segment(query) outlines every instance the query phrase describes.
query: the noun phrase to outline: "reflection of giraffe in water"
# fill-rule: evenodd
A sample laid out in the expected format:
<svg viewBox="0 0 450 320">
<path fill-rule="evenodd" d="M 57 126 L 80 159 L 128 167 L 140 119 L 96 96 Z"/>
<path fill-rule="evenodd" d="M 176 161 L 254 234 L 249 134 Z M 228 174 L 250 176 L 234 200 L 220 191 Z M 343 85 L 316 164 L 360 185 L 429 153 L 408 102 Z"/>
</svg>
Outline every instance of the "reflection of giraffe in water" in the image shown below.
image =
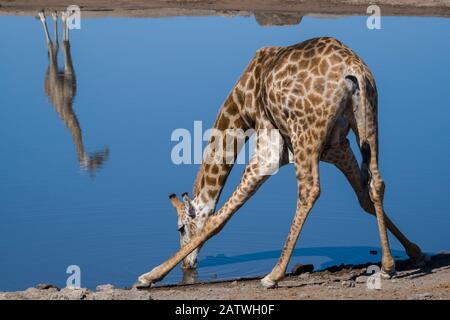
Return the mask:
<svg viewBox="0 0 450 320">
<path fill-rule="evenodd" d="M 42 22 L 47 42 L 49 58 L 49 64 L 45 78 L 45 91 L 56 111 L 66 126 L 70 131 L 76 150 L 80 167 L 89 171 L 91 175 L 94 175 L 97 168 L 101 167 L 103 163 L 107 160 L 109 153 L 108 148 L 90 154 L 86 153 L 82 138 L 82 133 L 79 122 L 73 108 L 73 102 L 76 92 L 76 77 L 74 72 L 70 50 L 69 35 L 69 31 L 67 25 L 67 12 L 62 12 L 61 18 L 63 26 L 62 31 L 62 48 L 64 59 L 64 70 L 58 69 L 58 49 L 59 49 L 57 24 L 58 16 L 56 12 L 52 14 L 54 25 L 54 42 L 53 44 L 48 31 L 45 14 L 40 11 L 39 16 Z"/>
</svg>

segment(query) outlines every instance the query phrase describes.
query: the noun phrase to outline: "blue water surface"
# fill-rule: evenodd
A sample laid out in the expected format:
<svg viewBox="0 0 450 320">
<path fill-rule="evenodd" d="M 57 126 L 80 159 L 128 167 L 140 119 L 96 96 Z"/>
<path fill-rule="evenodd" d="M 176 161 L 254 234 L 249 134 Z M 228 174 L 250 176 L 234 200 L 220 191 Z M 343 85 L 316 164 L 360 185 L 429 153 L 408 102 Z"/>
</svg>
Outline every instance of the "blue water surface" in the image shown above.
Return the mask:
<svg viewBox="0 0 450 320">
<path fill-rule="evenodd" d="M 430 18 L 382 17 L 382 30 L 367 30 L 365 17 L 348 17 L 337 19 L 305 17 L 298 26 L 261 27 L 251 18 L 210 17 L 147 19 L 113 18 L 82 19 L 82 30 L 71 30 L 71 51 L 77 79 L 77 92 L 73 106 L 82 131 L 85 150 L 94 151 L 109 147 L 109 158 L 94 175 L 80 169 L 74 144 L 69 131 L 45 94 L 44 81 L 48 63 L 47 46 L 40 21 L 30 17 L 2 16 L 0 24 L 0 290 L 18 290 L 44 282 L 65 286 L 67 265 L 80 265 L 82 286 L 92 288 L 99 284 L 111 283 L 117 286 L 131 286 L 138 276 L 162 262 L 178 249 L 175 212 L 167 198 L 168 193 L 191 191 L 198 165 L 174 165 L 171 161 L 171 133 L 179 127 L 193 131 L 194 121 L 201 120 L 205 129 L 211 127 L 222 103 L 257 49 L 269 45 L 289 45 L 317 36 L 333 36 L 350 46 L 366 61 L 375 76 L 379 92 L 380 164 L 386 187 L 385 206 L 387 212 L 409 238 L 431 253 L 450 249 L 450 124 L 450 25 L 448 19 Z M 240 276 L 263 275 L 271 270 L 284 243 L 296 206 L 296 183 L 292 166 L 286 166 L 270 179 L 217 236 L 205 245 L 200 254 L 199 273 L 201 279 L 222 279 Z M 322 193 L 303 230 L 291 263 L 314 263 L 317 269 L 340 263 L 378 261 L 381 255 L 369 255 L 369 250 L 380 248 L 376 220 L 360 210 L 352 189 L 340 172 L 330 165 L 321 164 Z M 232 172 L 220 203 L 234 190 L 244 166 L 239 164 Z M 405 257 L 402 246 L 391 236 L 391 244 L 396 256 Z M 181 271 L 177 267 L 164 281 L 177 282 L 181 280 Z"/>
</svg>

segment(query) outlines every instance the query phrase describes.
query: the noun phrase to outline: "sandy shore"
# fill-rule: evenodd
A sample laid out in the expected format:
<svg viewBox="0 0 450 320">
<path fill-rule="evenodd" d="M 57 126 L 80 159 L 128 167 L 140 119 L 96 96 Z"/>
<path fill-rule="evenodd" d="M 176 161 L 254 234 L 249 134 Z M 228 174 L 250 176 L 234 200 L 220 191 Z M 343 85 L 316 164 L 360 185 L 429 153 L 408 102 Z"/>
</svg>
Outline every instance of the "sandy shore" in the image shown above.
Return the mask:
<svg viewBox="0 0 450 320">
<path fill-rule="evenodd" d="M 143 290 L 131 289 L 118 289 L 110 285 L 98 286 L 96 291 L 85 289 L 60 289 L 51 285 L 42 285 L 19 292 L 0 292 L 0 299 L 53 299 L 57 300 L 68 299 L 74 300 L 153 299 L 184 299 L 188 300 L 205 299 L 229 300 L 242 299 L 410 299 L 450 299 L 450 253 L 443 253 L 431 257 L 430 263 L 424 268 L 419 269 L 414 267 L 407 261 L 397 261 L 397 275 L 391 280 L 381 280 L 381 290 L 369 289 L 367 283 L 368 278 L 367 269 L 368 265 L 344 265 L 331 267 L 323 271 L 287 276 L 279 285 L 277 289 L 265 289 L 261 286 L 258 278 L 211 283 L 206 283 L 187 285 L 163 286 Z"/>
<path fill-rule="evenodd" d="M 367 7 L 374 2 L 370 0 L 261 0 L 256 1 L 246 0 L 213 1 L 195 0 L 178 1 L 170 0 L 150 0 L 146 1 L 128 0 L 113 1 L 109 0 L 79 0 L 75 1 L 59 0 L 0 0 L 0 15 L 27 15 L 35 16 L 38 11 L 43 10 L 50 12 L 56 10 L 65 10 L 68 5 L 75 4 L 81 8 L 83 16 L 101 17 L 105 16 L 120 17 L 159 17 L 182 16 L 209 16 L 214 15 L 237 16 L 249 16 L 254 15 L 260 25 L 287 25 L 300 23 L 302 17 L 308 15 L 325 16 L 366 15 Z M 408 16 L 427 16 L 450 17 L 450 0 L 377 0 L 377 5 L 381 7 L 381 14 L 385 16 L 393 15 Z"/>
</svg>

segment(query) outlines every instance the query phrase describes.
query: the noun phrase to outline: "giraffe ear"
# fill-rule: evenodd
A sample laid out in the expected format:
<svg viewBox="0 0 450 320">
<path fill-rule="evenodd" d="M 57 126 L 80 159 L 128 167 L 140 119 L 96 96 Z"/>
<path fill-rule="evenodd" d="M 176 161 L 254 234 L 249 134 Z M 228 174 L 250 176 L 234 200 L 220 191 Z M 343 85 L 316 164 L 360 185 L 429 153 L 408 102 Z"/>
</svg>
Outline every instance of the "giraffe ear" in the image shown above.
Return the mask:
<svg viewBox="0 0 450 320">
<path fill-rule="evenodd" d="M 182 193 L 183 200 L 187 202 L 190 202 L 191 200 L 187 192 L 183 192 L 185 193 Z"/>
<path fill-rule="evenodd" d="M 192 205 L 192 201 L 189 196 L 187 192 L 184 192 L 182 195 L 184 201 L 187 203 L 188 207 L 188 214 L 191 218 L 195 218 L 196 214 L 196 212 L 194 206 Z"/>
</svg>

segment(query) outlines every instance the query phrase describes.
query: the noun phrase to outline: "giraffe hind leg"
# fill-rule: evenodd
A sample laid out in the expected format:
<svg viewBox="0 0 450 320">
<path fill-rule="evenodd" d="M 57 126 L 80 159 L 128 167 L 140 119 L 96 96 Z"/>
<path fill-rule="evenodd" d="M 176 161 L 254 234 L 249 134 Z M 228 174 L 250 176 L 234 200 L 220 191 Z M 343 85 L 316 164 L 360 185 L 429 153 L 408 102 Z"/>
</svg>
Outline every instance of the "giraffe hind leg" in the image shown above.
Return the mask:
<svg viewBox="0 0 450 320">
<path fill-rule="evenodd" d="M 369 196 L 368 186 L 364 185 L 361 176 L 361 172 L 355 156 L 351 148 L 348 140 L 345 139 L 339 143 L 328 148 L 323 152 L 321 160 L 333 164 L 342 172 L 349 182 L 356 194 L 361 207 L 364 211 L 376 217 L 375 207 Z M 423 266 L 428 258 L 424 255 L 419 247 L 408 239 L 390 219 L 385 213 L 386 225 L 390 232 L 398 239 L 405 249 L 413 264 L 419 266 Z"/>
<path fill-rule="evenodd" d="M 59 48 L 58 31 L 58 14 L 56 11 L 52 13 L 53 23 L 54 27 L 54 47 L 57 51 L 58 46 Z"/>
</svg>

